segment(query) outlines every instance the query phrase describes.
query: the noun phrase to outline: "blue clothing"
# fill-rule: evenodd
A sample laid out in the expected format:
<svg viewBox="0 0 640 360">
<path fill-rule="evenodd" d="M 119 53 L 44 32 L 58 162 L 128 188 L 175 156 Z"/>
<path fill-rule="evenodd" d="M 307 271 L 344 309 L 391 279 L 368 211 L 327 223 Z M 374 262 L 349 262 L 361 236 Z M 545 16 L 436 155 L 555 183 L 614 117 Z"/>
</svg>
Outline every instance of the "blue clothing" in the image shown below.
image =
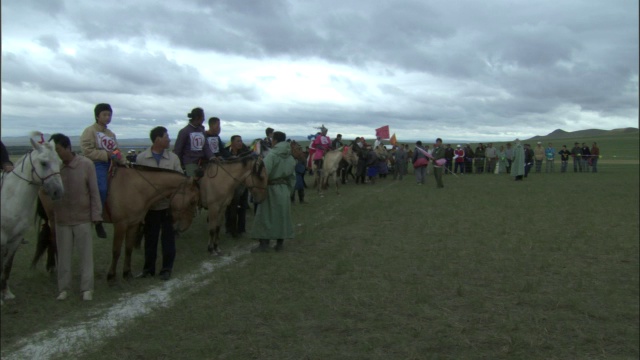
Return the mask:
<svg viewBox="0 0 640 360">
<path fill-rule="evenodd" d="M 303 190 L 304 188 L 304 177 L 306 170 L 305 162 L 303 161 L 298 161 L 295 166 L 296 180 L 295 187 L 294 185 L 294 190 Z"/>
<path fill-rule="evenodd" d="M 96 175 L 98 184 L 98 188 L 100 196 L 103 210 L 107 199 L 108 189 L 108 173 L 110 162 L 98 162 L 97 160 L 94 164 L 96 169 Z"/>
</svg>

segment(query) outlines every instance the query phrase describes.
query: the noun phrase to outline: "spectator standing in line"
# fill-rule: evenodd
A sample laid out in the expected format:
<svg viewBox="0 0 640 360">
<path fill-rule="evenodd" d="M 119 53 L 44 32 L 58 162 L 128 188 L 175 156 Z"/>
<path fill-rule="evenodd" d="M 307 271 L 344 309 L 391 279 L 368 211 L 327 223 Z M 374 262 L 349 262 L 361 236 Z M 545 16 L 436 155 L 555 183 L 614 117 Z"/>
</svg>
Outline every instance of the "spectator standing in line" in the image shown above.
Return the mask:
<svg viewBox="0 0 640 360">
<path fill-rule="evenodd" d="M 534 150 L 535 170 L 536 173 L 541 173 L 542 162 L 543 162 L 545 156 L 545 152 L 541 142 L 538 142 L 536 147 Z"/>
<path fill-rule="evenodd" d="M 591 153 L 590 149 L 587 144 L 583 142 L 582 145 L 582 149 L 581 147 L 582 153 L 581 162 L 582 164 L 583 172 L 588 173 L 589 171 L 589 161 L 591 157 Z"/>
<path fill-rule="evenodd" d="M 552 143 L 549 143 L 547 148 L 545 149 L 546 167 L 546 173 L 553 173 L 554 171 L 554 163 L 556 151 L 554 147 L 553 149 Z"/>
<path fill-rule="evenodd" d="M 580 171 L 578 172 L 582 172 L 582 148 L 580 147 L 578 142 L 575 142 L 573 147 L 571 151 L 571 155 L 573 158 L 573 163 L 574 173 Z"/>
<path fill-rule="evenodd" d="M 515 147 L 513 150 L 513 160 L 511 164 L 511 170 L 510 174 L 515 178 L 515 181 L 522 181 L 525 173 L 525 152 L 521 143 L 519 139 L 515 139 Z"/>
<path fill-rule="evenodd" d="M 437 137 L 432 154 L 432 159 L 434 175 L 436 179 L 437 188 L 444 188 L 442 177 L 443 176 L 444 166 L 446 163 L 445 154 L 445 150 L 442 145 L 442 139 Z M 440 160 L 445 160 L 444 165 Z"/>
<path fill-rule="evenodd" d="M 447 171 L 444 174 L 453 173 L 453 166 L 454 150 L 451 146 L 451 144 L 447 144 L 444 150 L 445 151 L 446 167 Z"/>
<path fill-rule="evenodd" d="M 478 147 L 476 147 L 475 152 L 475 162 L 476 174 L 480 174 L 484 172 L 485 160 L 485 147 L 483 143 L 479 143 Z"/>
<path fill-rule="evenodd" d="M 402 181 L 403 177 L 406 173 L 407 155 L 402 144 L 396 148 L 394 155 L 393 154 L 395 163 L 394 168 L 395 169 L 394 174 L 394 180 L 398 179 L 398 180 Z"/>
<path fill-rule="evenodd" d="M 422 147 L 422 142 L 417 140 L 415 148 L 413 155 L 412 161 L 414 168 L 414 172 L 416 179 L 418 185 L 422 185 L 425 183 L 426 175 L 426 169 L 428 162 L 426 153 L 427 153 L 426 149 Z"/>
<path fill-rule="evenodd" d="M 487 173 L 491 174 L 494 173 L 497 160 L 497 152 L 492 143 L 489 143 L 485 149 L 485 152 L 484 152 L 486 160 L 487 165 L 486 167 Z"/>
<path fill-rule="evenodd" d="M 530 144 L 525 144 L 524 147 L 524 158 L 525 162 L 524 177 L 528 177 L 530 170 L 534 163 L 534 159 L 535 155 L 533 148 L 532 150 Z"/>
<path fill-rule="evenodd" d="M 505 156 L 507 161 L 506 168 L 506 172 L 509 174 L 511 171 L 511 165 L 513 161 L 514 153 L 514 151 L 512 147 L 512 145 L 510 142 L 506 144 Z"/>
<path fill-rule="evenodd" d="M 561 150 L 557 153 L 561 156 L 561 173 L 562 173 L 566 172 L 568 165 L 568 161 L 571 154 L 571 152 L 567 149 L 566 145 L 563 145 Z"/>
<path fill-rule="evenodd" d="M 464 147 L 465 157 L 465 173 L 470 174 L 473 172 L 473 166 L 474 156 L 475 156 L 470 144 L 466 144 L 465 149 Z"/>
<path fill-rule="evenodd" d="M 72 263 L 72 256 L 74 247 L 79 255 L 80 277 L 80 289 L 83 300 L 88 301 L 93 299 L 94 282 L 93 239 L 91 232 L 91 224 L 102 222 L 102 207 L 94 163 L 89 158 L 73 153 L 70 140 L 67 136 L 58 133 L 51 136 L 55 144 L 56 151 L 63 163 L 60 172 L 65 191 L 62 198 L 53 202 L 56 230 L 58 295 L 57 300 L 65 300 L 71 290 L 72 275 L 71 271 Z"/>
<path fill-rule="evenodd" d="M 189 122 L 184 128 L 179 131 L 174 148 L 174 152 L 178 157 L 182 167 L 185 171 L 186 175 L 192 177 L 200 166 L 201 161 L 204 159 L 205 131 L 203 124 L 205 117 L 204 112 L 202 108 L 195 108 L 188 114 Z"/>
<path fill-rule="evenodd" d="M 598 147 L 596 142 L 593 142 L 592 149 L 591 147 L 590 153 L 591 157 L 590 159 L 593 173 L 597 173 L 598 172 L 597 167 L 598 160 L 600 156 L 600 152 L 599 147 Z"/>
<path fill-rule="evenodd" d="M 497 158 L 496 169 L 494 172 L 495 174 L 504 173 L 506 172 L 507 164 L 508 163 L 506 159 L 506 151 L 504 145 L 501 145 L 498 151 L 497 152 Z"/>
<path fill-rule="evenodd" d="M 465 172 L 465 152 L 459 144 L 456 146 L 456 150 L 454 150 L 454 160 L 455 164 L 454 173 L 456 173 L 459 171 L 463 176 Z"/>
</svg>

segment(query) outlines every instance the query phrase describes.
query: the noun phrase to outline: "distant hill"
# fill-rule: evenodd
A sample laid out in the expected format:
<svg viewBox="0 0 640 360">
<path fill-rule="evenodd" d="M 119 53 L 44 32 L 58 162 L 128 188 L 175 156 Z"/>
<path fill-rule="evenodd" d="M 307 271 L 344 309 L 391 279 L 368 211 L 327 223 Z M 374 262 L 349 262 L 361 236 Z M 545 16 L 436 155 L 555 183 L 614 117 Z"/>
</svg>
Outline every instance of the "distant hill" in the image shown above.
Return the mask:
<svg viewBox="0 0 640 360">
<path fill-rule="evenodd" d="M 570 132 L 565 131 L 561 129 L 557 129 L 547 135 L 541 136 L 539 135 L 526 140 L 533 141 L 551 139 L 582 139 L 586 138 L 603 136 L 619 134 L 623 133 L 628 134 L 639 133 L 639 129 L 630 127 L 628 128 L 622 128 L 609 130 L 593 129 L 581 130 Z"/>
</svg>

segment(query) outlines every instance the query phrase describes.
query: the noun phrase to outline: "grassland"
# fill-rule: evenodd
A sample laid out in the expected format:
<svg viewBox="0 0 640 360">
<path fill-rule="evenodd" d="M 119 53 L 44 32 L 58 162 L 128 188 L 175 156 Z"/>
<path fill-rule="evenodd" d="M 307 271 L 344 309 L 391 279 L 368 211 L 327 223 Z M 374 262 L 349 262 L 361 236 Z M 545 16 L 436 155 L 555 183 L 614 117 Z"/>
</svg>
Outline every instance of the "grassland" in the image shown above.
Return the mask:
<svg viewBox="0 0 640 360">
<path fill-rule="evenodd" d="M 639 355 L 639 174 L 637 165 L 601 164 L 599 174 L 533 174 L 523 182 L 515 182 L 505 175 L 446 176 L 444 189 L 436 189 L 431 176 L 426 186 L 417 186 L 410 176 L 401 182 L 387 179 L 372 185 L 345 185 L 339 197 L 330 192 L 322 199 L 308 189 L 309 205 L 294 205 L 296 239 L 286 242 L 286 252 L 241 256 L 236 263 L 213 273 L 207 284 L 173 300 L 171 304 L 120 328 L 119 333 L 85 352 L 81 358 L 96 359 L 483 359 L 637 359 Z M 41 264 L 35 271 L 27 268 L 35 244 L 33 240 L 19 251 L 11 284 L 18 298 L 2 307 L 1 341 L 4 357 L 19 340 L 26 339 L 37 330 L 53 330 L 85 319 L 121 299 L 162 285 L 159 279 L 132 280 L 109 288 L 104 280 L 110 257 L 110 242 L 95 239 L 96 291 L 94 302 L 85 304 L 77 298 L 57 303 L 55 279 L 45 274 Z M 179 241 L 174 277 L 185 277 L 204 264 L 222 261 L 206 254 L 206 223 L 201 215 Z M 236 240 L 224 236 L 221 247 L 234 254 L 253 243 L 248 237 Z M 134 269 L 142 269 L 143 252 L 136 251 L 133 258 Z"/>
</svg>

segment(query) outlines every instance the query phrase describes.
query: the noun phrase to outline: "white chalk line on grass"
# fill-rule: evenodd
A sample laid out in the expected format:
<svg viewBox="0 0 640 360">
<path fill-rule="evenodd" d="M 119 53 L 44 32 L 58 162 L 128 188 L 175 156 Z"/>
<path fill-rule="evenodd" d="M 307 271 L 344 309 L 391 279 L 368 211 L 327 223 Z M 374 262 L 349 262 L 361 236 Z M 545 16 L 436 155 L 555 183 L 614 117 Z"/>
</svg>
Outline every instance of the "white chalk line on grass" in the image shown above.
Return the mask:
<svg viewBox="0 0 640 360">
<path fill-rule="evenodd" d="M 82 353 L 88 346 L 95 347 L 101 344 L 108 338 L 116 335 L 128 323 L 161 307 L 169 307 L 172 301 L 184 296 L 210 283 L 212 279 L 201 279 L 218 269 L 234 263 L 237 258 L 250 252 L 248 248 L 235 250 L 232 255 L 220 257 L 213 261 L 207 260 L 201 264 L 200 270 L 186 276 L 169 280 L 161 286 L 153 288 L 143 293 L 132 295 L 128 293 L 122 295 L 118 302 L 105 310 L 98 310 L 88 316 L 92 319 L 76 325 L 38 332 L 16 343 L 12 350 L 2 351 L 2 359 L 10 360 L 15 359 L 47 359 L 64 355 L 77 355 Z"/>
</svg>

